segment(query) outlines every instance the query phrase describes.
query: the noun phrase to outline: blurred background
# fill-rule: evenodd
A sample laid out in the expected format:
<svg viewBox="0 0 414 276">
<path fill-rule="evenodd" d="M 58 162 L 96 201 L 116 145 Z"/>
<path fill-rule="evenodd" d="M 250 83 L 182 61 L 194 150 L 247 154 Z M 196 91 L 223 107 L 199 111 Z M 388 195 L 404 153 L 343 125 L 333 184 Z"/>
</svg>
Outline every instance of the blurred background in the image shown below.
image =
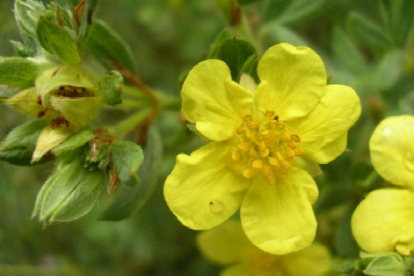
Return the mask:
<svg viewBox="0 0 414 276">
<path fill-rule="evenodd" d="M 279 41 L 310 46 L 322 56 L 332 83 L 339 83 L 353 86 L 361 98 L 363 114 L 357 125 L 351 129 L 347 152 L 330 164 L 322 167 L 324 174 L 316 179 L 321 190 L 320 198 L 315 205 L 319 222 L 318 239 L 327 245 L 337 260 L 351 260 L 357 258 L 359 250 L 350 232 L 349 221 L 354 208 L 368 191 L 386 184 L 372 172 L 367 146 L 369 138 L 374 128 L 382 118 L 391 114 L 414 114 L 414 39 L 413 22 L 414 0 L 381 0 L 262 0 L 243 5 L 242 12 L 260 54 Z M 173 167 L 176 155 L 181 152 L 189 153 L 202 143 L 180 120 L 178 110 L 165 111 L 157 120 L 163 138 L 164 156 L 156 190 L 147 204 L 129 219 L 118 222 L 96 221 L 99 215 L 110 202 L 109 196 L 103 195 L 97 207 L 85 217 L 75 222 L 56 224 L 43 229 L 41 223 L 31 217 L 36 195 L 53 168 L 52 163 L 30 167 L 19 167 L 0 162 L 0 275 L 114 275 L 201 276 L 218 275 L 220 267 L 207 260 L 199 253 L 195 241 L 196 232 L 183 227 L 169 210 L 163 198 L 162 189 L 165 178 Z M 129 45 L 135 57 L 139 78 L 149 87 L 174 97 L 179 97 L 180 76 L 198 62 L 206 58 L 217 35 L 229 25 L 218 4 L 212 0 L 102 0 L 95 16 L 107 22 Z M 12 12 L 13 0 L 2 0 L 0 4 L 0 56 L 15 56 L 9 40 L 20 40 Z M 15 126 L 28 119 L 7 107 L 0 105 L 0 140 Z M 66 4 L 73 6 L 78 1 L 68 0 Z"/>
</svg>

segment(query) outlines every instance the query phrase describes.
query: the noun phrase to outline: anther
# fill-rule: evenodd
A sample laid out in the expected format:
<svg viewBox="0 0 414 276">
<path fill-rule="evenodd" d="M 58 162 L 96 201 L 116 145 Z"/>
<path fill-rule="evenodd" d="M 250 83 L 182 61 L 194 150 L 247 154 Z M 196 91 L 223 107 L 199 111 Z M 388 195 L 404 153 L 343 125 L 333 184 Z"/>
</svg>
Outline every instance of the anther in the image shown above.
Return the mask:
<svg viewBox="0 0 414 276">
<path fill-rule="evenodd" d="M 252 121 L 252 119 L 251 115 L 245 115 L 243 118 L 244 121 L 247 122 Z"/>
<path fill-rule="evenodd" d="M 294 134 L 290 136 L 293 141 L 297 143 L 301 141 L 300 137 L 298 135 Z"/>
<path fill-rule="evenodd" d="M 271 167 L 266 165 L 267 166 L 263 166 L 261 169 L 262 174 L 266 176 L 271 174 L 272 173 L 272 169 Z"/>
<path fill-rule="evenodd" d="M 252 162 L 252 167 L 256 169 L 258 169 L 262 168 L 263 164 L 263 161 L 259 159 L 257 159 Z"/>
<path fill-rule="evenodd" d="M 291 140 L 290 139 L 288 135 L 284 132 L 282 132 L 281 135 L 281 139 L 286 142 L 287 141 Z"/>
<path fill-rule="evenodd" d="M 265 157 L 269 155 L 270 152 L 268 148 L 261 148 L 259 153 L 261 157 Z"/>
<path fill-rule="evenodd" d="M 244 130 L 243 126 L 239 126 L 236 130 L 236 133 L 240 135 L 243 134 Z"/>
<path fill-rule="evenodd" d="M 257 129 L 259 127 L 258 123 L 254 122 L 250 122 L 248 125 L 249 128 L 252 129 Z"/>
<path fill-rule="evenodd" d="M 286 126 L 285 125 L 283 122 L 277 121 L 277 123 L 276 127 L 279 129 L 282 129 Z"/>
<path fill-rule="evenodd" d="M 269 118 L 273 118 L 275 113 L 273 112 L 275 111 L 266 111 L 265 114 L 265 116 Z"/>
<path fill-rule="evenodd" d="M 296 155 L 294 150 L 290 148 L 286 148 L 284 153 L 284 157 L 288 159 L 291 159 Z"/>
<path fill-rule="evenodd" d="M 268 160 L 269 164 L 275 166 L 279 165 L 278 159 L 275 157 L 269 157 Z"/>
<path fill-rule="evenodd" d="M 232 159 L 235 161 L 239 161 L 243 159 L 243 155 L 241 151 L 239 150 L 235 150 L 237 151 L 233 151 L 232 155 Z"/>
<path fill-rule="evenodd" d="M 298 147 L 294 149 L 294 152 L 296 156 L 299 156 L 303 154 L 303 151 L 301 147 Z"/>
<path fill-rule="evenodd" d="M 297 148 L 296 144 L 292 140 L 288 140 L 290 141 L 287 141 L 287 146 L 292 149 L 293 149 Z"/>
<path fill-rule="evenodd" d="M 251 167 L 246 167 L 243 171 L 243 176 L 246 178 L 252 178 L 254 174 L 254 169 Z"/>
<path fill-rule="evenodd" d="M 272 186 L 276 184 L 276 178 L 274 174 L 272 173 L 266 176 L 266 181 L 267 179 L 268 184 Z"/>
<path fill-rule="evenodd" d="M 238 146 L 239 148 L 240 149 L 244 151 L 247 151 L 249 148 L 249 146 L 246 141 L 241 141 Z"/>
</svg>

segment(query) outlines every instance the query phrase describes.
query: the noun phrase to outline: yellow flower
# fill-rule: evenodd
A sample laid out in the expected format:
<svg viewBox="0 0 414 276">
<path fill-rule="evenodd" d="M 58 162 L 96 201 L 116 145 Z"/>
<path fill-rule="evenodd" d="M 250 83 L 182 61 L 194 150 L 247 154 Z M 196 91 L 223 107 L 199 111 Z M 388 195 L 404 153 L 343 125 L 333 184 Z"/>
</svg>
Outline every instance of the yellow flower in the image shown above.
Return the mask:
<svg viewBox="0 0 414 276">
<path fill-rule="evenodd" d="M 372 163 L 377 172 L 386 180 L 392 184 L 400 187 L 398 188 L 388 188 L 376 190 L 370 193 L 360 204 L 355 211 L 352 218 L 352 228 L 354 236 L 362 249 L 370 253 L 391 251 L 395 250 L 401 254 L 408 255 L 411 250 L 414 250 L 414 116 L 397 116 L 387 118 L 380 123 L 373 133 L 369 143 Z"/>
<path fill-rule="evenodd" d="M 235 221 L 229 220 L 216 228 L 202 232 L 197 237 L 197 242 L 200 249 L 205 256 L 218 264 L 229 265 L 219 276 L 319 276 L 323 275 L 329 270 L 331 259 L 329 252 L 323 245 L 315 243 L 303 250 L 285 255 L 272 255 L 261 250 L 254 246 L 247 238 L 243 232 L 241 225 Z"/>
<path fill-rule="evenodd" d="M 250 240 L 262 250 L 276 254 L 284 254 L 304 248 L 311 244 L 315 236 L 316 224 L 312 206 L 318 195 L 318 189 L 312 177 L 304 168 L 331 161 L 344 151 L 347 139 L 347 131 L 360 116 L 360 105 L 358 97 L 352 88 L 341 85 L 326 85 L 327 78 L 323 62 L 315 52 L 306 47 L 295 47 L 289 44 L 279 44 L 269 49 L 259 61 L 258 72 L 261 82 L 257 87 L 251 83 L 245 87 L 233 81 L 226 63 L 218 60 L 207 60 L 200 63 L 191 70 L 182 88 L 182 111 L 189 121 L 194 123 L 197 131 L 210 142 L 190 155 L 178 154 L 176 165 L 165 182 L 164 193 L 168 206 L 183 224 L 195 230 L 209 229 L 222 223 L 240 208 L 243 228 Z"/>
</svg>

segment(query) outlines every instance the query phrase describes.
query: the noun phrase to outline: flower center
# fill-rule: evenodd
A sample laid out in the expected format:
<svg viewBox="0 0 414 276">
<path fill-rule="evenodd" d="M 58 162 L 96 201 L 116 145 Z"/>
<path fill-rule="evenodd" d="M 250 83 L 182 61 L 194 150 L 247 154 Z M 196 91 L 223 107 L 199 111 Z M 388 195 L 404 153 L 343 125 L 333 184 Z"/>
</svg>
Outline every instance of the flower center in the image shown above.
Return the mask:
<svg viewBox="0 0 414 276">
<path fill-rule="evenodd" d="M 259 122 L 254 121 L 251 115 L 244 115 L 242 124 L 236 129 L 237 144 L 235 148 L 232 152 L 232 160 L 241 165 L 241 174 L 247 178 L 251 178 L 261 173 L 270 185 L 276 184 L 276 174 L 282 178 L 286 178 L 289 170 L 292 165 L 292 161 L 295 156 L 303 155 L 303 151 L 299 145 L 301 140 L 299 136 L 295 134 L 290 134 L 286 131 L 284 123 L 277 117 L 273 111 L 266 111 L 263 119 Z"/>
</svg>

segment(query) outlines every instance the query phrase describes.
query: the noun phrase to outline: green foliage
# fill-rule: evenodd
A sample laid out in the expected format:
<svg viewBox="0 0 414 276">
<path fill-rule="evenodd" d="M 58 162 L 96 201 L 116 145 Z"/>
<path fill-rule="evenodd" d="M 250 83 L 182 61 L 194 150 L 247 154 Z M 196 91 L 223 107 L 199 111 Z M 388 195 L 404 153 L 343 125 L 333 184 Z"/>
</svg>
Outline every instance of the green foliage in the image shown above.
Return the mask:
<svg viewBox="0 0 414 276">
<path fill-rule="evenodd" d="M 157 174 L 161 162 L 162 150 L 161 137 L 156 128 L 152 127 L 149 131 L 144 153 L 144 161 L 137 173 L 138 180 L 138 184 L 133 187 L 130 187 L 125 185 L 121 185 L 120 189 L 116 194 L 114 199 L 110 206 L 100 215 L 100 220 L 116 221 L 125 219 L 141 208 L 149 199 L 156 187 L 157 179 Z M 130 155 L 130 158 L 135 158 L 136 162 L 140 157 L 138 152 L 135 157 Z M 129 172 L 124 172 L 124 174 L 129 174 Z"/>
<path fill-rule="evenodd" d="M 26 88 L 34 85 L 35 80 L 37 76 L 38 70 L 37 66 L 32 62 L 24 58 L 14 57 L 9 58 L 4 58 L 0 59 L 0 83 L 5 85 L 14 86 L 21 88 Z"/>
<path fill-rule="evenodd" d="M 39 24 L 38 22 L 36 32 L 40 43 L 43 48 L 53 54 L 56 54 L 60 60 L 69 65 L 80 65 L 81 59 L 77 44 L 76 43 L 65 29 L 57 24 L 51 20 L 40 16 Z"/>
</svg>

